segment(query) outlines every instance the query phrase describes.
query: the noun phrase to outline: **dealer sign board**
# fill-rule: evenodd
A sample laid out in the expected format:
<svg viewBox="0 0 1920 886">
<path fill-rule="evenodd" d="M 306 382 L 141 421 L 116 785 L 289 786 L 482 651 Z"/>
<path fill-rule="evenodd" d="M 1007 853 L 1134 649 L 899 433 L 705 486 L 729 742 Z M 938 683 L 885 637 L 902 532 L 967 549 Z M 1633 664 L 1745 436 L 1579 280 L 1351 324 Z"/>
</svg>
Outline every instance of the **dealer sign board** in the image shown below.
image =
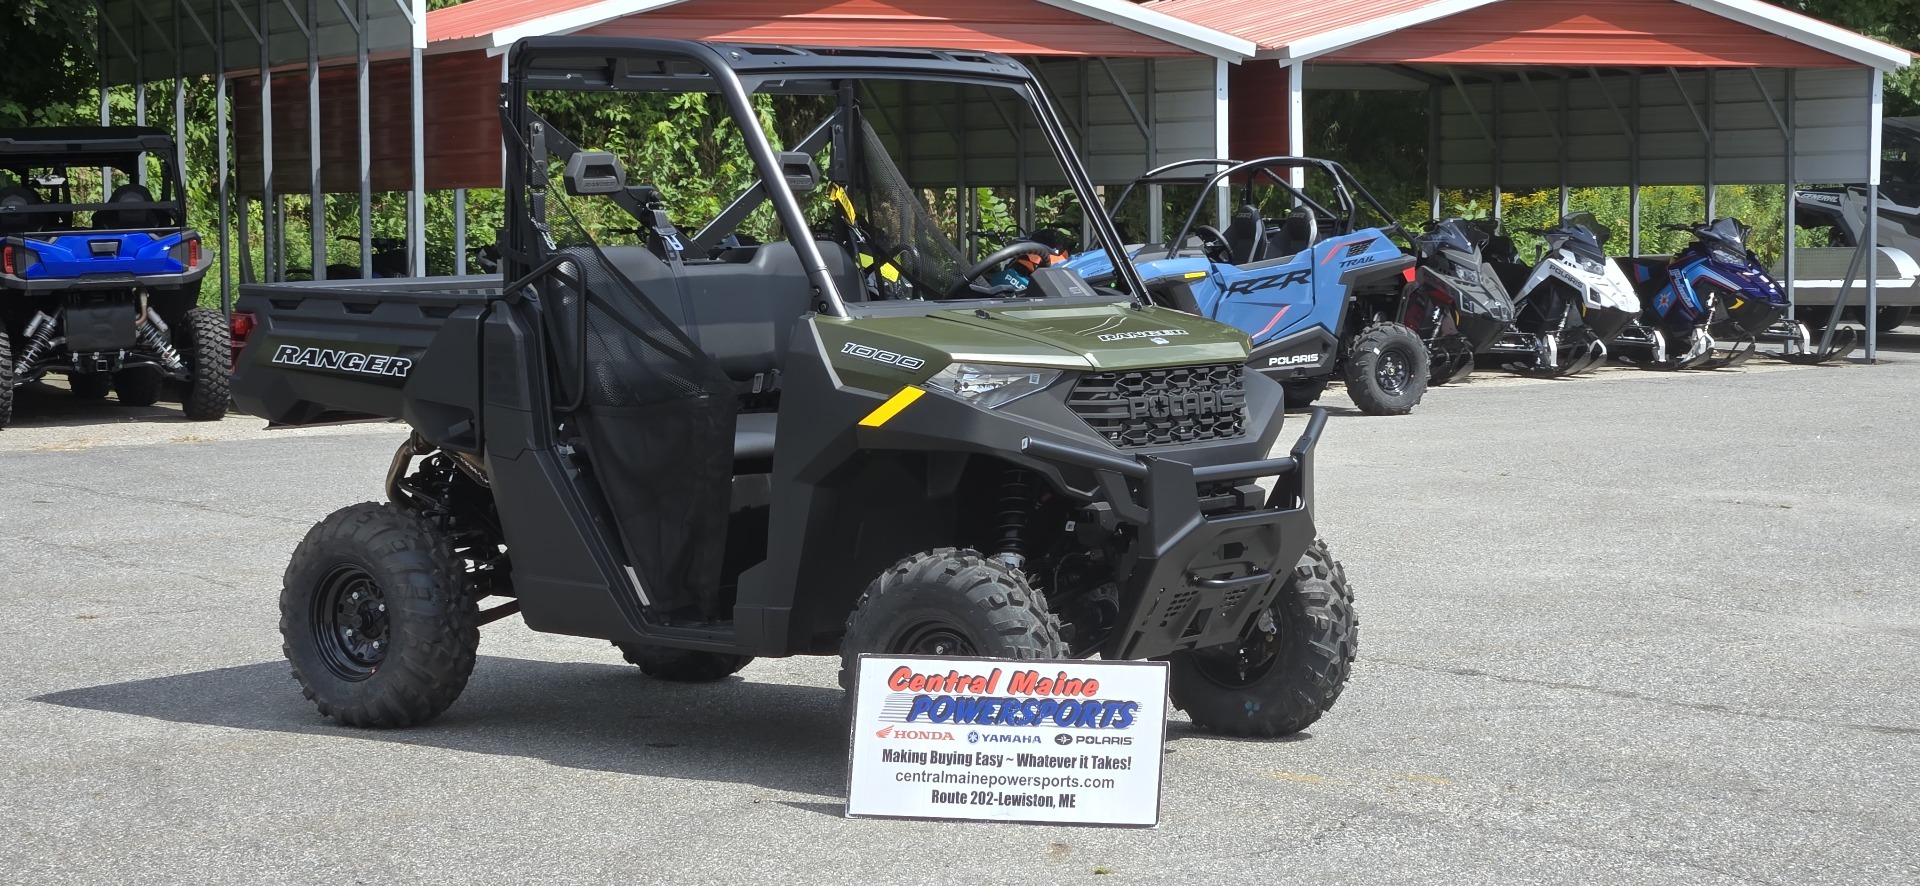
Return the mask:
<svg viewBox="0 0 1920 886">
<path fill-rule="evenodd" d="M 847 815 L 1139 826 L 1157 825 L 1166 717 L 1167 673 L 1165 662 L 1097 661 L 1021 661 L 972 658 L 862 655 L 856 682 Z"/>
</svg>

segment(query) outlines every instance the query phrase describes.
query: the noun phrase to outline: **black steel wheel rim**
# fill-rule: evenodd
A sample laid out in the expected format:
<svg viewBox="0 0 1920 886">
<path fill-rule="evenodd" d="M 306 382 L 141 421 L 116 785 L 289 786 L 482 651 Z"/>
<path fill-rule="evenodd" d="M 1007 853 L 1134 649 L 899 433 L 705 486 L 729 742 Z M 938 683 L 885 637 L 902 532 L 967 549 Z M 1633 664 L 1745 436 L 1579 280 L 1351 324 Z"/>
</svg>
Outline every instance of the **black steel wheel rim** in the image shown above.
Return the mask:
<svg viewBox="0 0 1920 886">
<path fill-rule="evenodd" d="M 327 573 L 313 599 L 312 625 L 313 639 L 323 662 L 331 673 L 343 680 L 360 681 L 371 677 L 383 661 L 389 645 L 390 623 L 383 594 L 378 584 L 368 572 L 357 565 L 343 564 Z"/>
<path fill-rule="evenodd" d="M 1375 370 L 1376 380 L 1382 391 L 1390 395 L 1399 395 L 1405 392 L 1410 384 L 1412 374 L 1411 363 L 1406 354 L 1400 348 L 1386 348 L 1380 355 Z"/>
<path fill-rule="evenodd" d="M 1199 674 L 1210 682 L 1227 689 L 1241 689 L 1258 682 L 1275 668 L 1285 643 L 1283 623 L 1272 606 L 1258 613 L 1238 641 L 1195 650 L 1191 654 L 1192 662 Z"/>
<path fill-rule="evenodd" d="M 897 654 L 973 657 L 981 654 L 972 640 L 959 628 L 940 620 L 925 620 L 908 625 L 895 634 L 893 642 L 888 645 L 888 651 Z"/>
</svg>

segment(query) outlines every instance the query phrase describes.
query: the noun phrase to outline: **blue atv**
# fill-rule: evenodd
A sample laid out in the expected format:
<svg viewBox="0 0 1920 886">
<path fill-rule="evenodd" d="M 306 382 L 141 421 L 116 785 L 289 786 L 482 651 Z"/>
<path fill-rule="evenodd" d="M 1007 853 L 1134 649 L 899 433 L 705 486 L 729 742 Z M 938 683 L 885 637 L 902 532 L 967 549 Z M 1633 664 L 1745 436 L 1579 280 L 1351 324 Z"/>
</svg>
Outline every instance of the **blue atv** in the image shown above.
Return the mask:
<svg viewBox="0 0 1920 886">
<path fill-rule="evenodd" d="M 1127 219 L 1129 196 L 1165 190 L 1196 194 L 1182 227 L 1163 242 L 1125 246 L 1156 303 L 1228 323 L 1246 332 L 1253 342 L 1249 366 L 1283 383 L 1289 408 L 1314 403 L 1332 378 L 1341 377 L 1354 404 L 1369 415 L 1406 415 L 1427 390 L 1432 361 L 1422 335 L 1400 321 L 1409 315 L 1405 297 L 1415 260 L 1390 239 L 1407 236 L 1386 210 L 1336 162 L 1312 158 L 1270 157 L 1246 162 L 1220 159 L 1189 160 L 1154 169 L 1124 189 L 1111 208 L 1115 219 Z M 1105 250 L 1082 253 L 1065 263 L 1095 285 L 1115 279 Z M 1199 221 L 1225 192 L 1237 193 L 1238 205 L 1225 232 Z M 1296 168 L 1312 177 L 1297 189 L 1285 175 Z M 1366 212 L 1377 214 L 1379 227 L 1366 223 Z"/>
<path fill-rule="evenodd" d="M 197 306 L 200 283 L 213 258 L 198 233 L 188 227 L 174 141 L 164 130 L 140 127 L 80 127 L 0 130 L 0 426 L 11 418 L 14 389 L 54 374 L 65 375 L 76 397 L 99 400 L 114 392 L 124 405 L 145 406 L 156 402 L 166 381 L 183 384 L 182 409 L 189 419 L 216 420 L 226 413 L 231 362 L 229 326 L 221 313 Z M 101 202 L 80 202 L 75 190 L 98 192 Z M 146 181 L 160 188 L 157 200 Z"/>
</svg>

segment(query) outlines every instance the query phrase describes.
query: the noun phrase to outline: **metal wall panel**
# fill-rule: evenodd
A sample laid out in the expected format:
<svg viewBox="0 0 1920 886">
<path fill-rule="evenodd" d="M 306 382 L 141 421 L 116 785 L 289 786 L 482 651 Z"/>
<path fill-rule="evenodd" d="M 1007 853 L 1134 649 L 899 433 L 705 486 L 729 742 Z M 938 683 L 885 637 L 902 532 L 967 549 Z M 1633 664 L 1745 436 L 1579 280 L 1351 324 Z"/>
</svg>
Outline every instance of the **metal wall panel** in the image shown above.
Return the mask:
<svg viewBox="0 0 1920 886">
<path fill-rule="evenodd" d="M 1786 116 L 1787 74 L 1781 69 L 1651 70 L 1640 72 L 1637 109 L 1631 99 L 1631 75 L 1616 71 L 1603 74 L 1599 82 L 1583 71 L 1566 71 L 1566 183 L 1572 186 L 1622 186 L 1631 182 L 1633 148 L 1616 113 L 1627 118 L 1639 136 L 1640 182 L 1645 185 L 1702 185 L 1710 176 L 1717 184 L 1778 183 L 1785 177 L 1785 145 L 1775 113 Z M 1507 191 L 1557 187 L 1561 182 L 1561 144 L 1552 136 L 1562 117 L 1559 70 L 1531 68 L 1532 91 L 1510 71 L 1500 71 L 1499 116 L 1494 117 L 1494 86 L 1466 80 L 1465 96 L 1453 85 L 1441 87 L 1439 184 L 1445 188 L 1487 188 L 1494 184 L 1493 151 L 1483 127 L 1499 137 L 1502 161 L 1497 180 Z M 1870 71 L 1856 68 L 1803 70 L 1795 73 L 1796 179 L 1801 183 L 1862 181 L 1866 178 Z"/>
</svg>

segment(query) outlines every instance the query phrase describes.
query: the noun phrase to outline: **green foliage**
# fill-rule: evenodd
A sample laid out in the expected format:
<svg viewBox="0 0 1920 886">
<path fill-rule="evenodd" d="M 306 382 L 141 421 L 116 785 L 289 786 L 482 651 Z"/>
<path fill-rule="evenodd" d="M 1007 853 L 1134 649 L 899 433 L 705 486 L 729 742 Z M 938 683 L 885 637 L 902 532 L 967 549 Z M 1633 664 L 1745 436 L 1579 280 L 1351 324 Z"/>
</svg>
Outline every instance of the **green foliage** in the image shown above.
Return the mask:
<svg viewBox="0 0 1920 886">
<path fill-rule="evenodd" d="M 1660 230 L 1663 225 L 1691 225 L 1707 220 L 1703 187 L 1646 187 L 1641 189 L 1641 238 L 1637 250 L 1629 240 L 1631 210 L 1627 188 L 1606 188 L 1576 188 L 1569 191 L 1569 208 L 1571 212 L 1589 211 L 1612 232 L 1605 249 L 1611 255 L 1675 253 L 1691 239 L 1687 233 Z M 1736 217 L 1754 229 L 1748 244 L 1763 261 L 1774 262 L 1784 253 L 1784 185 L 1730 185 L 1717 188 L 1715 217 Z M 1524 258 L 1543 242 L 1523 229 L 1549 227 L 1559 218 L 1558 189 L 1502 194 L 1502 219 Z M 1491 197 L 1485 192 L 1446 191 L 1442 195 L 1442 216 L 1486 219 L 1491 213 Z M 1797 230 L 1796 243 L 1801 246 L 1826 245 L 1820 231 Z M 1430 209 L 1424 199 L 1406 207 L 1405 219 L 1424 219 Z"/>
<path fill-rule="evenodd" d="M 4 73 L 0 75 L 0 127 L 65 125 L 88 120 L 84 100 L 75 96 L 94 97 L 98 76 L 94 56 L 91 5 L 64 0 L 12 0 L 0 9 L 0 59 L 4 59 Z"/>
</svg>

